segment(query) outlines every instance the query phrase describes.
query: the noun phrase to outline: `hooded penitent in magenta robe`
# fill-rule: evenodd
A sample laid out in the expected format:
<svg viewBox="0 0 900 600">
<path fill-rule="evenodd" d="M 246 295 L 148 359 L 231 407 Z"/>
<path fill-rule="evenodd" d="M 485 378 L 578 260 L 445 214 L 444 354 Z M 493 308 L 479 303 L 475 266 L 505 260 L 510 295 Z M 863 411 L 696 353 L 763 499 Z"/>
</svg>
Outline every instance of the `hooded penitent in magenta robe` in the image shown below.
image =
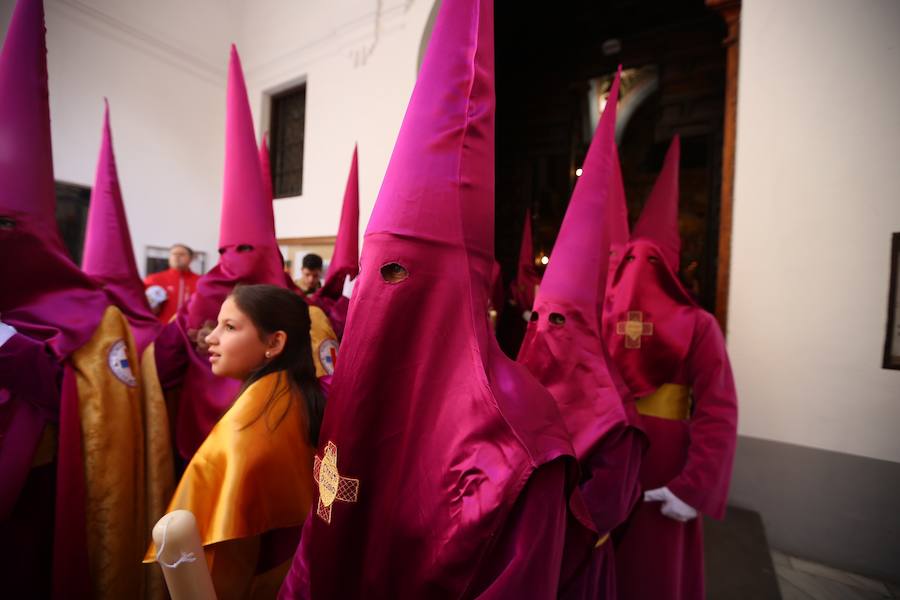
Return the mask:
<svg viewBox="0 0 900 600">
<path fill-rule="evenodd" d="M 639 496 L 638 472 L 646 440 L 636 427 L 637 413 L 607 357 L 602 338 L 601 311 L 605 291 L 609 244 L 605 224 L 609 217 L 609 200 L 613 185 L 615 116 L 619 81 L 617 73 L 606 108 L 599 122 L 555 244 L 553 255 L 536 298 L 528 329 L 518 358 L 554 396 L 564 418 L 583 472 L 582 493 L 600 537 L 591 568 L 562 593 L 565 598 L 615 598 L 615 567 L 608 533 L 625 520 Z"/>
<path fill-rule="evenodd" d="M 365 236 L 360 275 L 352 296 L 349 319 L 324 420 L 314 473 L 318 484 L 315 513 L 307 521 L 292 568 L 282 588 L 281 598 L 556 598 L 560 582 L 579 561 L 585 561 L 596 537 L 576 490 L 576 464 L 565 427 L 551 395 L 521 366 L 505 357 L 492 334 L 487 313 L 493 264 L 494 196 L 494 133 L 493 4 L 490 0 L 445 0 L 441 5 L 427 52 Z M 573 525 L 578 508 L 584 527 Z M 582 550 L 564 556 L 568 547 Z"/>
<path fill-rule="evenodd" d="M 359 271 L 358 233 L 359 227 L 359 189 L 358 166 L 358 150 L 355 146 L 345 191 L 340 221 L 333 254 L 324 284 L 313 296 L 312 303 L 322 308 L 327 314 L 338 337 L 342 337 L 349 306 L 349 299 L 343 295 L 344 283 L 347 278 L 354 279 Z"/>
<path fill-rule="evenodd" d="M 85 235 L 82 269 L 101 285 L 112 303 L 118 307 L 127 318 L 132 330 L 139 356 L 153 340 L 161 328 L 160 323 L 149 307 L 135 261 L 129 228 L 121 193 L 112 142 L 108 102 L 104 114 L 103 133 L 94 186 L 92 190 Z"/>
<path fill-rule="evenodd" d="M 714 317 L 699 307 L 678 279 L 680 240 L 678 232 L 678 180 L 679 140 L 675 137 L 661 173 L 629 241 L 624 245 L 608 289 L 604 313 L 604 336 L 610 356 L 636 400 L 641 426 L 651 441 L 641 467 L 641 486 L 644 491 L 665 487 L 698 512 L 718 519 L 724 515 L 736 438 L 737 412 L 736 392 L 723 337 Z M 625 524 L 614 534 L 619 594 L 623 599 L 670 598 L 684 600 L 704 598 L 702 523 L 700 517 L 682 523 L 660 514 L 661 503 L 641 501 Z M 622 239 L 622 222 L 619 218 L 616 237 Z"/>
<path fill-rule="evenodd" d="M 131 546 L 144 536 L 143 439 L 135 349 L 127 322 L 106 296 L 68 257 L 56 226 L 43 8 L 41 0 L 19 0 L 13 13 L 0 59 L 0 214 L 0 317 L 18 331 L 0 349 L 0 393 L 5 401 L 0 404 L 0 576 L 9 597 L 47 596 L 52 588 L 59 597 L 133 597 L 140 592 L 141 569 L 133 564 Z"/>
<path fill-rule="evenodd" d="M 205 348 L 198 347 L 197 339 L 204 336 L 203 330 L 215 324 L 221 305 L 237 283 L 287 286 L 280 253 L 275 236 L 272 202 L 265 192 L 246 89 L 237 51 L 232 46 L 227 92 L 226 145 L 223 194 L 219 241 L 220 262 L 201 278 L 189 303 L 159 335 L 155 344 L 155 353 L 159 379 L 165 389 L 180 385 L 180 399 L 174 407 L 175 436 L 176 446 L 183 459 L 188 461 L 215 424 L 234 401 L 241 382 L 213 375 Z"/>
</svg>

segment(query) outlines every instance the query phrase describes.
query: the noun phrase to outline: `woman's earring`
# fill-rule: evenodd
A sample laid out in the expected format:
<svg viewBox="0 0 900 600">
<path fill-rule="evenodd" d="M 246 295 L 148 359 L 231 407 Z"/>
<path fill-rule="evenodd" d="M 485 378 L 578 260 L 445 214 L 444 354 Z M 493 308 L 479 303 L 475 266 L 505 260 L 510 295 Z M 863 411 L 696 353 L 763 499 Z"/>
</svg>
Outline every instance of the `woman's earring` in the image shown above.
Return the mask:
<svg viewBox="0 0 900 600">
<path fill-rule="evenodd" d="M 265 357 L 268 358 L 270 358 L 270 352 L 268 351 L 265 352 Z"/>
</svg>

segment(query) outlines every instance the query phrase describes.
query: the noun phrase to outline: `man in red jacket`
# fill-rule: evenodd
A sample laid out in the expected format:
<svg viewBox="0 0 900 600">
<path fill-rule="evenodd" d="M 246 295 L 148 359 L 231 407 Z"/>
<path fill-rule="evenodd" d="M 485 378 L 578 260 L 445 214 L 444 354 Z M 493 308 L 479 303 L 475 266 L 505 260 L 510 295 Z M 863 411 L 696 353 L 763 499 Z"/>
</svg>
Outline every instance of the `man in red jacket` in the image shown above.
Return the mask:
<svg viewBox="0 0 900 600">
<path fill-rule="evenodd" d="M 190 264 L 193 257 L 193 251 L 187 246 L 183 244 L 174 244 L 170 250 L 169 263 L 170 269 L 148 275 L 144 280 L 147 297 L 151 307 L 162 323 L 168 323 L 182 305 L 186 304 L 190 297 L 194 293 L 199 276 L 190 270 Z"/>
</svg>

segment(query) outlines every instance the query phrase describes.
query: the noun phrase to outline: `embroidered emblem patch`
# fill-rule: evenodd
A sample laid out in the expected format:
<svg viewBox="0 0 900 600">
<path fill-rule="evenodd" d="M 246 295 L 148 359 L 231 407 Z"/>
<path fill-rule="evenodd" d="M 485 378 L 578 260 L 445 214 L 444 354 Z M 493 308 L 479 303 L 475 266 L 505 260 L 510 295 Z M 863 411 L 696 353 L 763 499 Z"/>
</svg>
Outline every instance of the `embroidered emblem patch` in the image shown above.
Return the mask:
<svg viewBox="0 0 900 600">
<path fill-rule="evenodd" d="M 340 476 L 337 465 L 337 448 L 335 444 L 329 441 L 326 445 L 323 457 L 315 456 L 313 474 L 319 490 L 319 499 L 317 509 L 317 515 L 327 523 L 331 523 L 332 506 L 335 501 L 352 503 L 358 500 L 359 480 Z"/>
<path fill-rule="evenodd" d="M 642 337 L 653 335 L 653 323 L 643 321 L 643 313 L 640 311 L 628 311 L 626 321 L 617 322 L 616 327 L 616 334 L 625 336 L 624 344 L 625 348 L 632 349 L 641 349 Z"/>
<path fill-rule="evenodd" d="M 127 355 L 127 347 L 124 340 L 120 339 L 110 346 L 107 358 L 108 365 L 111 371 L 118 380 L 130 387 L 136 387 L 137 383 L 130 366 L 130 362 Z"/>
<path fill-rule="evenodd" d="M 329 338 L 323 341 L 319 346 L 318 351 L 321 364 L 328 375 L 332 375 L 334 372 L 336 362 L 338 347 L 337 341 Z"/>
</svg>

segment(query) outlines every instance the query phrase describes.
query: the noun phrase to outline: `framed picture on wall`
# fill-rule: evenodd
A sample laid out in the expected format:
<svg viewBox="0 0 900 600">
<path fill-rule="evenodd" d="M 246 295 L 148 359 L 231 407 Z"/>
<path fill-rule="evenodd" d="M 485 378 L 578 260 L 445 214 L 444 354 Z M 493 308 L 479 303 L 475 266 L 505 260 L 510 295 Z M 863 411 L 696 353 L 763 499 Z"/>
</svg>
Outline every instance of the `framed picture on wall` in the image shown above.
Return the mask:
<svg viewBox="0 0 900 600">
<path fill-rule="evenodd" d="M 900 370 L 900 231 L 892 235 L 891 260 L 891 267 L 887 327 L 883 364 L 883 368 Z"/>
</svg>

